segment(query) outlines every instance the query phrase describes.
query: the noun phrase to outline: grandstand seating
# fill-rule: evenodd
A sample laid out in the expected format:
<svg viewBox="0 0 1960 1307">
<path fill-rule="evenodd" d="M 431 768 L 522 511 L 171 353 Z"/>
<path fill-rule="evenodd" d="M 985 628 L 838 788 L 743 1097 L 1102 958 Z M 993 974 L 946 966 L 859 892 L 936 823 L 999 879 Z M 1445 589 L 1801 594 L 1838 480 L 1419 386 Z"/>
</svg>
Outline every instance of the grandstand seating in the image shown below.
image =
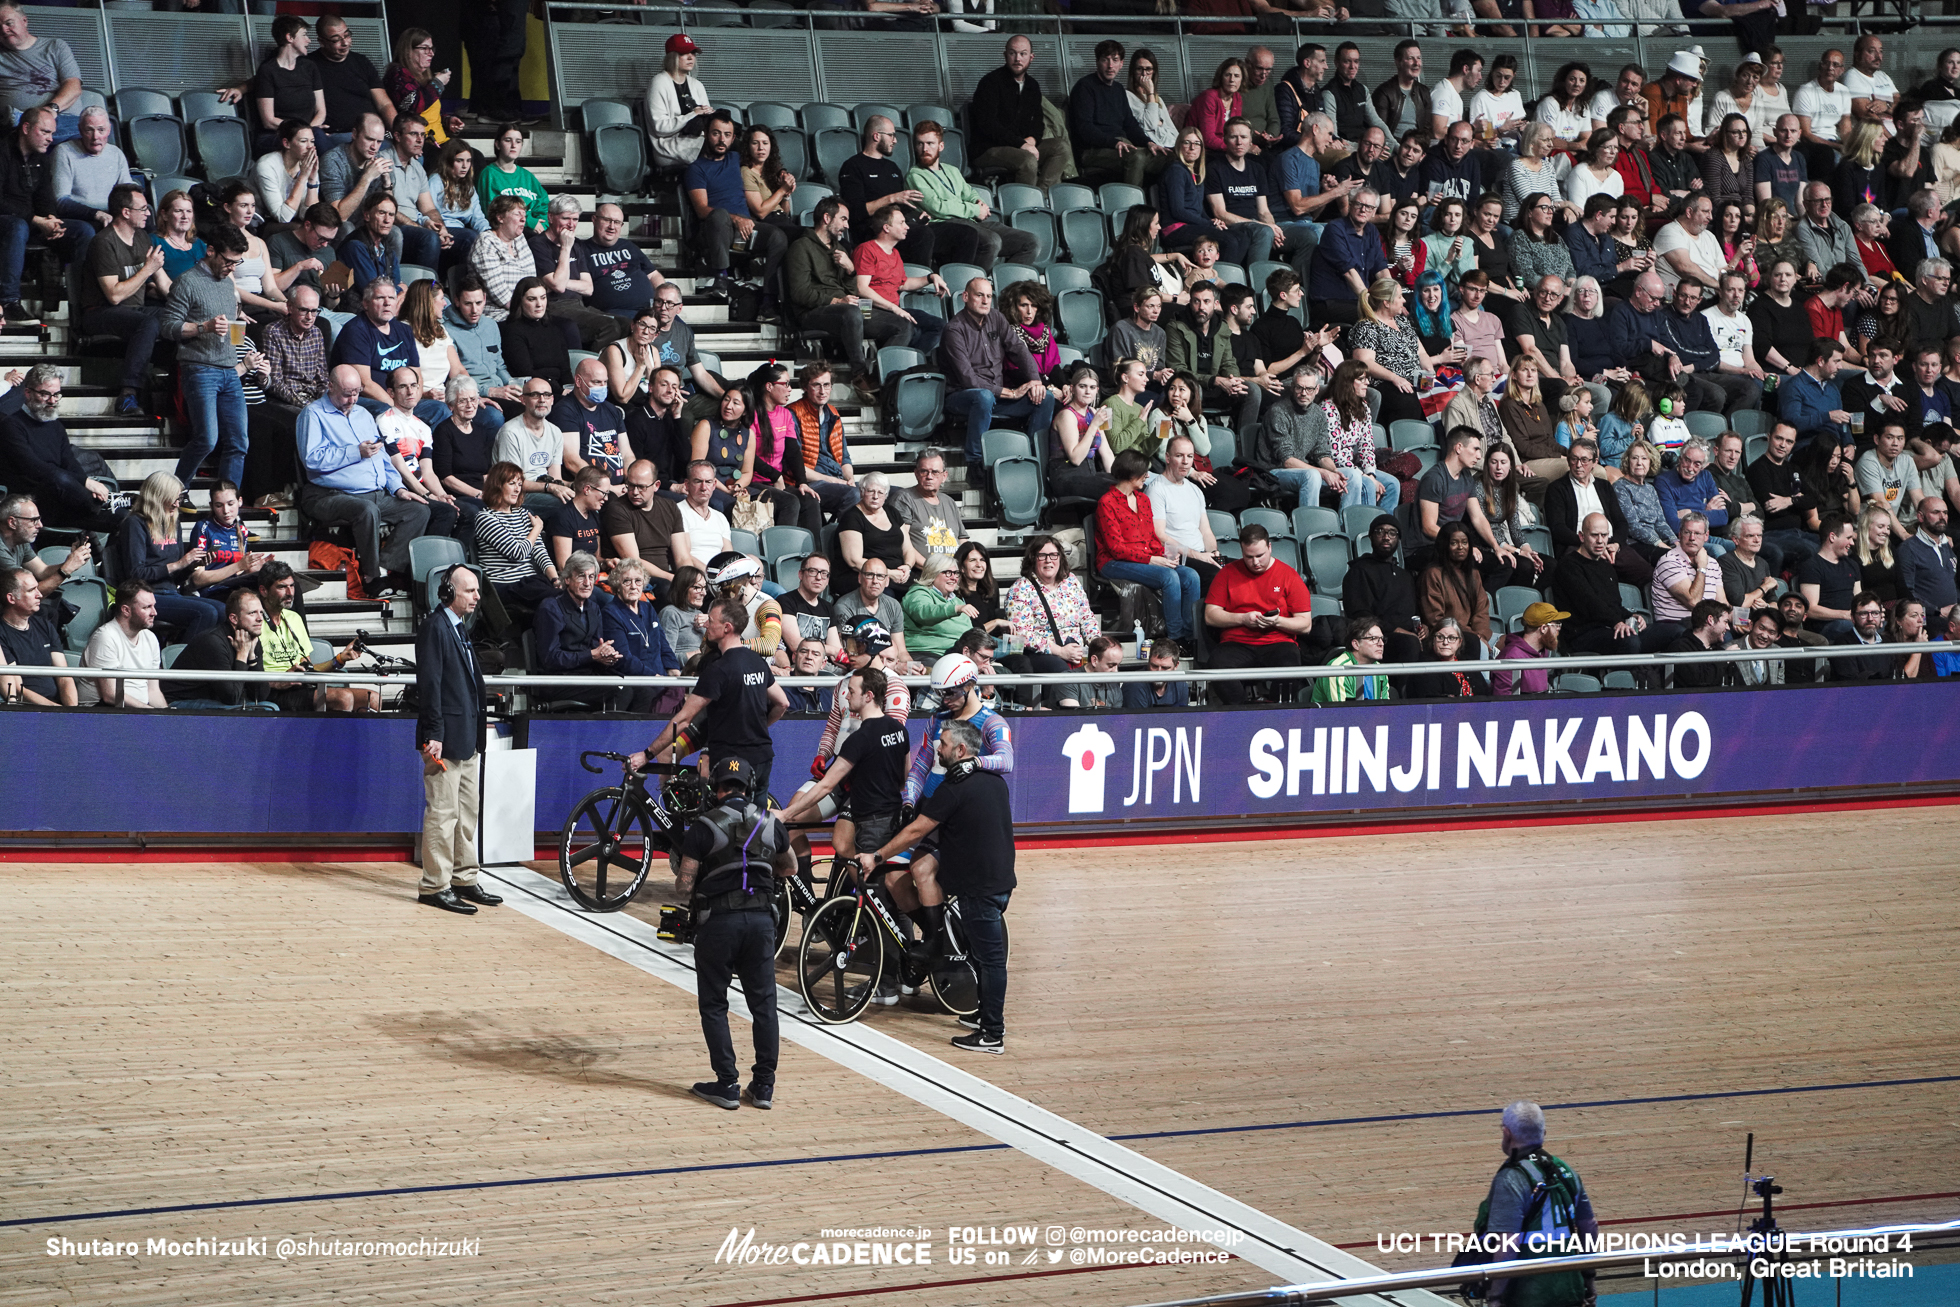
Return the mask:
<svg viewBox="0 0 1960 1307">
<path fill-rule="evenodd" d="M 805 33 L 803 19 L 758 3 L 688 16 L 691 25 L 745 24 L 758 52 L 754 59 L 704 61 L 703 75 L 716 94 L 771 96 L 747 102 L 743 119 L 772 126 L 786 162 L 802 161 L 792 213 L 804 217 L 831 189 L 838 165 L 858 150 L 858 128 L 872 111 L 909 125 L 930 118 L 945 125 L 952 165 L 960 164 L 965 140 L 956 126 L 976 60 L 989 67 L 998 52 L 925 36 L 918 45 L 862 32 Z M 874 466 L 906 485 L 911 451 L 928 441 L 953 446 L 951 493 L 963 495 L 966 515 L 1006 576 L 1019 550 L 1011 534 L 1049 523 L 1055 510 L 1042 481 L 1043 451 L 1017 432 L 989 432 L 986 480 L 964 468 L 957 435 L 943 428 L 944 377 L 915 370 L 866 403 L 840 397 L 860 471 Z M 691 292 L 674 238 L 674 177 L 654 174 L 639 118 L 645 66 L 633 52 L 655 26 L 607 26 L 606 44 L 618 43 L 605 95 L 567 96 L 563 109 L 574 131 L 539 130 L 528 148 L 547 187 L 590 203 L 599 194 L 624 196 L 634 236 L 662 268 Z M 1055 293 L 1064 360 L 1098 354 L 1108 311 L 1089 274 L 1106 256 L 1131 205 L 1147 201 L 1143 189 L 1110 181 L 1095 188 L 1077 181 L 1049 191 L 1003 183 L 993 193 L 995 212 L 1041 240 L 1032 264 L 997 267 L 996 284 L 1039 278 Z M 153 192 L 241 175 L 250 169 L 246 122 L 204 90 L 181 85 L 181 71 L 101 78 L 133 162 L 152 175 Z M 176 423 L 106 417 L 113 370 L 102 341 L 89 341 L 42 303 L 51 324 L 44 342 L 9 333 L 0 349 L 11 367 L 46 358 L 70 369 L 71 430 L 79 441 L 99 450 L 129 488 L 146 472 L 170 465 L 183 435 Z M 1362 515 L 1306 505 L 1289 512 L 1259 507 L 1212 524 L 1223 544 L 1240 522 L 1261 522 L 1312 578 L 1317 610 L 1338 595 Z M 686 315 L 701 339 L 704 365 L 734 379 L 788 348 L 792 333 L 771 323 L 729 321 L 727 308 L 690 294 Z M 347 600 L 344 579 L 312 571 L 321 586 L 308 600 L 318 631 L 345 636 L 359 623 L 383 625 L 381 644 L 406 636 L 405 613 L 378 602 Z M 306 543 L 298 513 L 291 509 L 253 511 L 254 526 L 277 555 L 306 572 Z M 865 66 L 882 75 L 893 58 L 927 56 L 917 70 L 890 77 L 843 78 L 846 55 L 870 49 L 875 38 L 892 49 Z M 1435 429 L 1427 423 L 1397 423 L 1377 437 L 1382 446 L 1434 457 Z M 1075 70 L 1094 39 L 1076 32 L 1062 45 L 1043 43 L 1040 72 L 1051 95 L 1063 91 L 1052 51 L 1073 51 Z M 1227 38 L 1195 35 L 1152 41 L 1184 67 L 1210 69 L 1196 54 Z M 795 77 L 783 78 L 771 43 L 793 40 L 820 55 Z M 1545 42 L 1521 77 L 1528 92 L 1549 75 L 1548 52 L 1568 53 L 1580 43 Z M 772 567 L 790 558 L 789 527 L 775 527 L 753 542 Z M 884 350 L 877 359 L 881 380 L 932 362 L 915 352 Z M 378 21 L 355 19 L 358 42 L 379 67 L 387 59 Z M 596 34 L 587 24 L 552 23 L 553 55 Z M 1228 469 L 1237 451 L 1231 431 L 1213 419 L 1214 465 Z M 593 76 L 589 55 L 552 69 L 561 89 Z M 1268 262 L 1220 271 L 1263 290 L 1265 275 L 1285 264 Z M 1389 39 L 1362 37 L 1367 68 L 1386 68 Z M 1759 457 L 1761 415 L 1747 412 L 1732 419 Z M 100 61 L 122 73 L 135 68 L 105 41 Z M 942 267 L 956 294 L 977 267 Z M 910 300 L 944 316 L 959 306 L 922 297 Z M 262 41 L 264 22 L 239 18 L 244 30 Z M 996 452 L 996 436 L 1018 435 L 1024 443 Z M 193 500 L 203 502 L 210 480 L 192 483 Z M 881 103 L 857 103 L 854 92 L 886 96 Z M 962 58 L 932 62 L 935 47 Z M 489 128 L 469 133 L 486 150 Z M 409 281 L 435 270 L 403 268 Z M 1235 50 L 1253 38 L 1231 38 Z"/>
</svg>

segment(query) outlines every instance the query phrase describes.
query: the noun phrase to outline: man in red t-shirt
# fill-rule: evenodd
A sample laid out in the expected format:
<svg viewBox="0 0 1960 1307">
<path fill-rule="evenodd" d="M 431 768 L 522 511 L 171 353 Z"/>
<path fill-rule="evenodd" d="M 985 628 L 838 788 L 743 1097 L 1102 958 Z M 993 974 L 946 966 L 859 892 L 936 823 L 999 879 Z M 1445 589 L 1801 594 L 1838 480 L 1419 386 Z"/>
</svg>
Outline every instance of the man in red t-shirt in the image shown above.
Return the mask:
<svg viewBox="0 0 1960 1307">
<path fill-rule="evenodd" d="M 909 223 L 902 206 L 890 204 L 871 215 L 878 228 L 876 237 L 857 246 L 853 254 L 858 295 L 914 325 L 911 347 L 924 354 L 929 366 L 935 363 L 934 354 L 945 328 L 945 321 L 933 314 L 909 312 L 902 306 L 900 298 L 903 291 L 929 287 L 943 297 L 951 295 L 947 284 L 936 271 L 922 276 L 908 276 L 902 256 L 898 254 L 897 247 L 909 235 Z"/>
<path fill-rule="evenodd" d="M 1824 288 L 1806 302 L 1806 312 L 1815 338 L 1833 340 L 1845 348 L 1844 364 L 1862 367 L 1863 357 L 1853 352 L 1845 330 L 1843 307 L 1863 289 L 1862 269 L 1840 264 L 1825 273 Z"/>
<path fill-rule="evenodd" d="M 1312 629 L 1311 597 L 1298 572 L 1274 558 L 1269 533 L 1264 527 L 1254 524 L 1243 526 L 1240 532 L 1241 558 L 1226 565 L 1215 576 L 1206 598 L 1205 622 L 1218 631 L 1211 664 L 1213 670 L 1300 666 L 1301 656 L 1297 638 Z M 1248 681 L 1213 681 L 1221 702 L 1235 706 L 1246 701 Z"/>
</svg>

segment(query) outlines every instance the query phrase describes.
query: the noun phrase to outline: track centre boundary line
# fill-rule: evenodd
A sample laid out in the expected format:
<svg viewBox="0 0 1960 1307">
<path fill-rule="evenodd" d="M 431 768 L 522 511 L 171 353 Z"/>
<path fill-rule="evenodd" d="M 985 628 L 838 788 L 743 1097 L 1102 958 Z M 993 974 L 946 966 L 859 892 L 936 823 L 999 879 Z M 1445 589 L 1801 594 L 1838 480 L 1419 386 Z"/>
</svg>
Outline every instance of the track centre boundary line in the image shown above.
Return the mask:
<svg viewBox="0 0 1960 1307">
<path fill-rule="evenodd" d="M 1347 1279 L 1381 1273 L 1373 1265 L 974 1075 L 860 1023 L 829 1027 L 806 1016 L 800 996 L 778 987 L 780 1022 L 783 1038 L 901 1094 L 1175 1227 L 1189 1231 L 1231 1231 L 1238 1239 L 1217 1245 L 1291 1284 L 1315 1278 Z M 696 991 L 691 952 L 659 942 L 654 925 L 623 914 L 589 914 L 579 910 L 558 881 L 524 868 L 485 869 L 484 875 L 513 891 L 504 905 L 693 995 Z M 1420 1291 L 1380 1295 L 1409 1307 L 1439 1304 L 1436 1296 Z"/>
</svg>

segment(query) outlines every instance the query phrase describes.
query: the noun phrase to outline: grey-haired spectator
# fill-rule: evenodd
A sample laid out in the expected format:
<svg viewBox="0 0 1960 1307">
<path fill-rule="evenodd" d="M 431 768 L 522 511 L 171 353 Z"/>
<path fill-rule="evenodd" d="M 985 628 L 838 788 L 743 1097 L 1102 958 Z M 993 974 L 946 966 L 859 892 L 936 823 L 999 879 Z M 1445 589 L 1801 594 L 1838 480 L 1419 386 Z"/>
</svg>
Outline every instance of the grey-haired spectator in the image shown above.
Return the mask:
<svg viewBox="0 0 1960 1307">
<path fill-rule="evenodd" d="M 586 245 L 576 234 L 582 215 L 580 201 L 568 194 L 554 197 L 547 206 L 548 220 L 545 230 L 525 233 L 539 277 L 549 293 L 547 313 L 550 318 L 574 322 L 578 330 L 582 349 L 600 351 L 625 335 L 625 328 L 613 313 L 587 303 L 597 290 L 597 281 Z"/>
</svg>

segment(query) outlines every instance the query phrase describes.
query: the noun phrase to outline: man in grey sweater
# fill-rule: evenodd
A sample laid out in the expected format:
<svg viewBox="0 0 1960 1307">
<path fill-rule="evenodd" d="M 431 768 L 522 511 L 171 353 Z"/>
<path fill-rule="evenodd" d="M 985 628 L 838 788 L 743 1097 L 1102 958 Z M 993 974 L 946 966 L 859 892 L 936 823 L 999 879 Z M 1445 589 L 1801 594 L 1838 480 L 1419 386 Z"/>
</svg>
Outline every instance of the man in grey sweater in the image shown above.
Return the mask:
<svg viewBox="0 0 1960 1307">
<path fill-rule="evenodd" d="M 1301 366 L 1292 373 L 1286 397 L 1268 408 L 1249 462 L 1298 492 L 1301 506 L 1317 506 L 1323 483 L 1343 488 L 1346 482 L 1335 466 L 1324 415 L 1317 402 L 1321 378 L 1310 366 Z"/>
<path fill-rule="evenodd" d="M 126 156 L 112 141 L 111 123 L 105 109 L 92 106 L 81 113 L 79 137 L 56 146 L 53 153 L 55 217 L 90 227 L 91 233 L 100 231 L 115 220 L 107 205 L 114 186 L 133 182 Z"/>
<path fill-rule="evenodd" d="M 499 324 L 486 314 L 487 291 L 482 279 L 466 269 L 457 275 L 455 301 L 444 313 L 445 330 L 456 347 L 460 360 L 485 400 L 477 420 L 492 430 L 501 427 L 508 417 L 522 412 L 521 387 L 517 385 L 504 360 Z"/>
<path fill-rule="evenodd" d="M 166 300 L 162 337 L 177 340 L 182 392 L 192 423 L 192 432 L 174 473 L 187 487 L 212 449 L 219 449 L 217 477 L 241 485 L 248 442 L 246 405 L 237 365 L 242 353 L 231 337 L 234 323 L 242 330 L 237 291 L 231 276 L 249 248 L 246 236 L 234 225 L 217 226 L 207 241 L 207 256 L 176 279 Z"/>
</svg>

